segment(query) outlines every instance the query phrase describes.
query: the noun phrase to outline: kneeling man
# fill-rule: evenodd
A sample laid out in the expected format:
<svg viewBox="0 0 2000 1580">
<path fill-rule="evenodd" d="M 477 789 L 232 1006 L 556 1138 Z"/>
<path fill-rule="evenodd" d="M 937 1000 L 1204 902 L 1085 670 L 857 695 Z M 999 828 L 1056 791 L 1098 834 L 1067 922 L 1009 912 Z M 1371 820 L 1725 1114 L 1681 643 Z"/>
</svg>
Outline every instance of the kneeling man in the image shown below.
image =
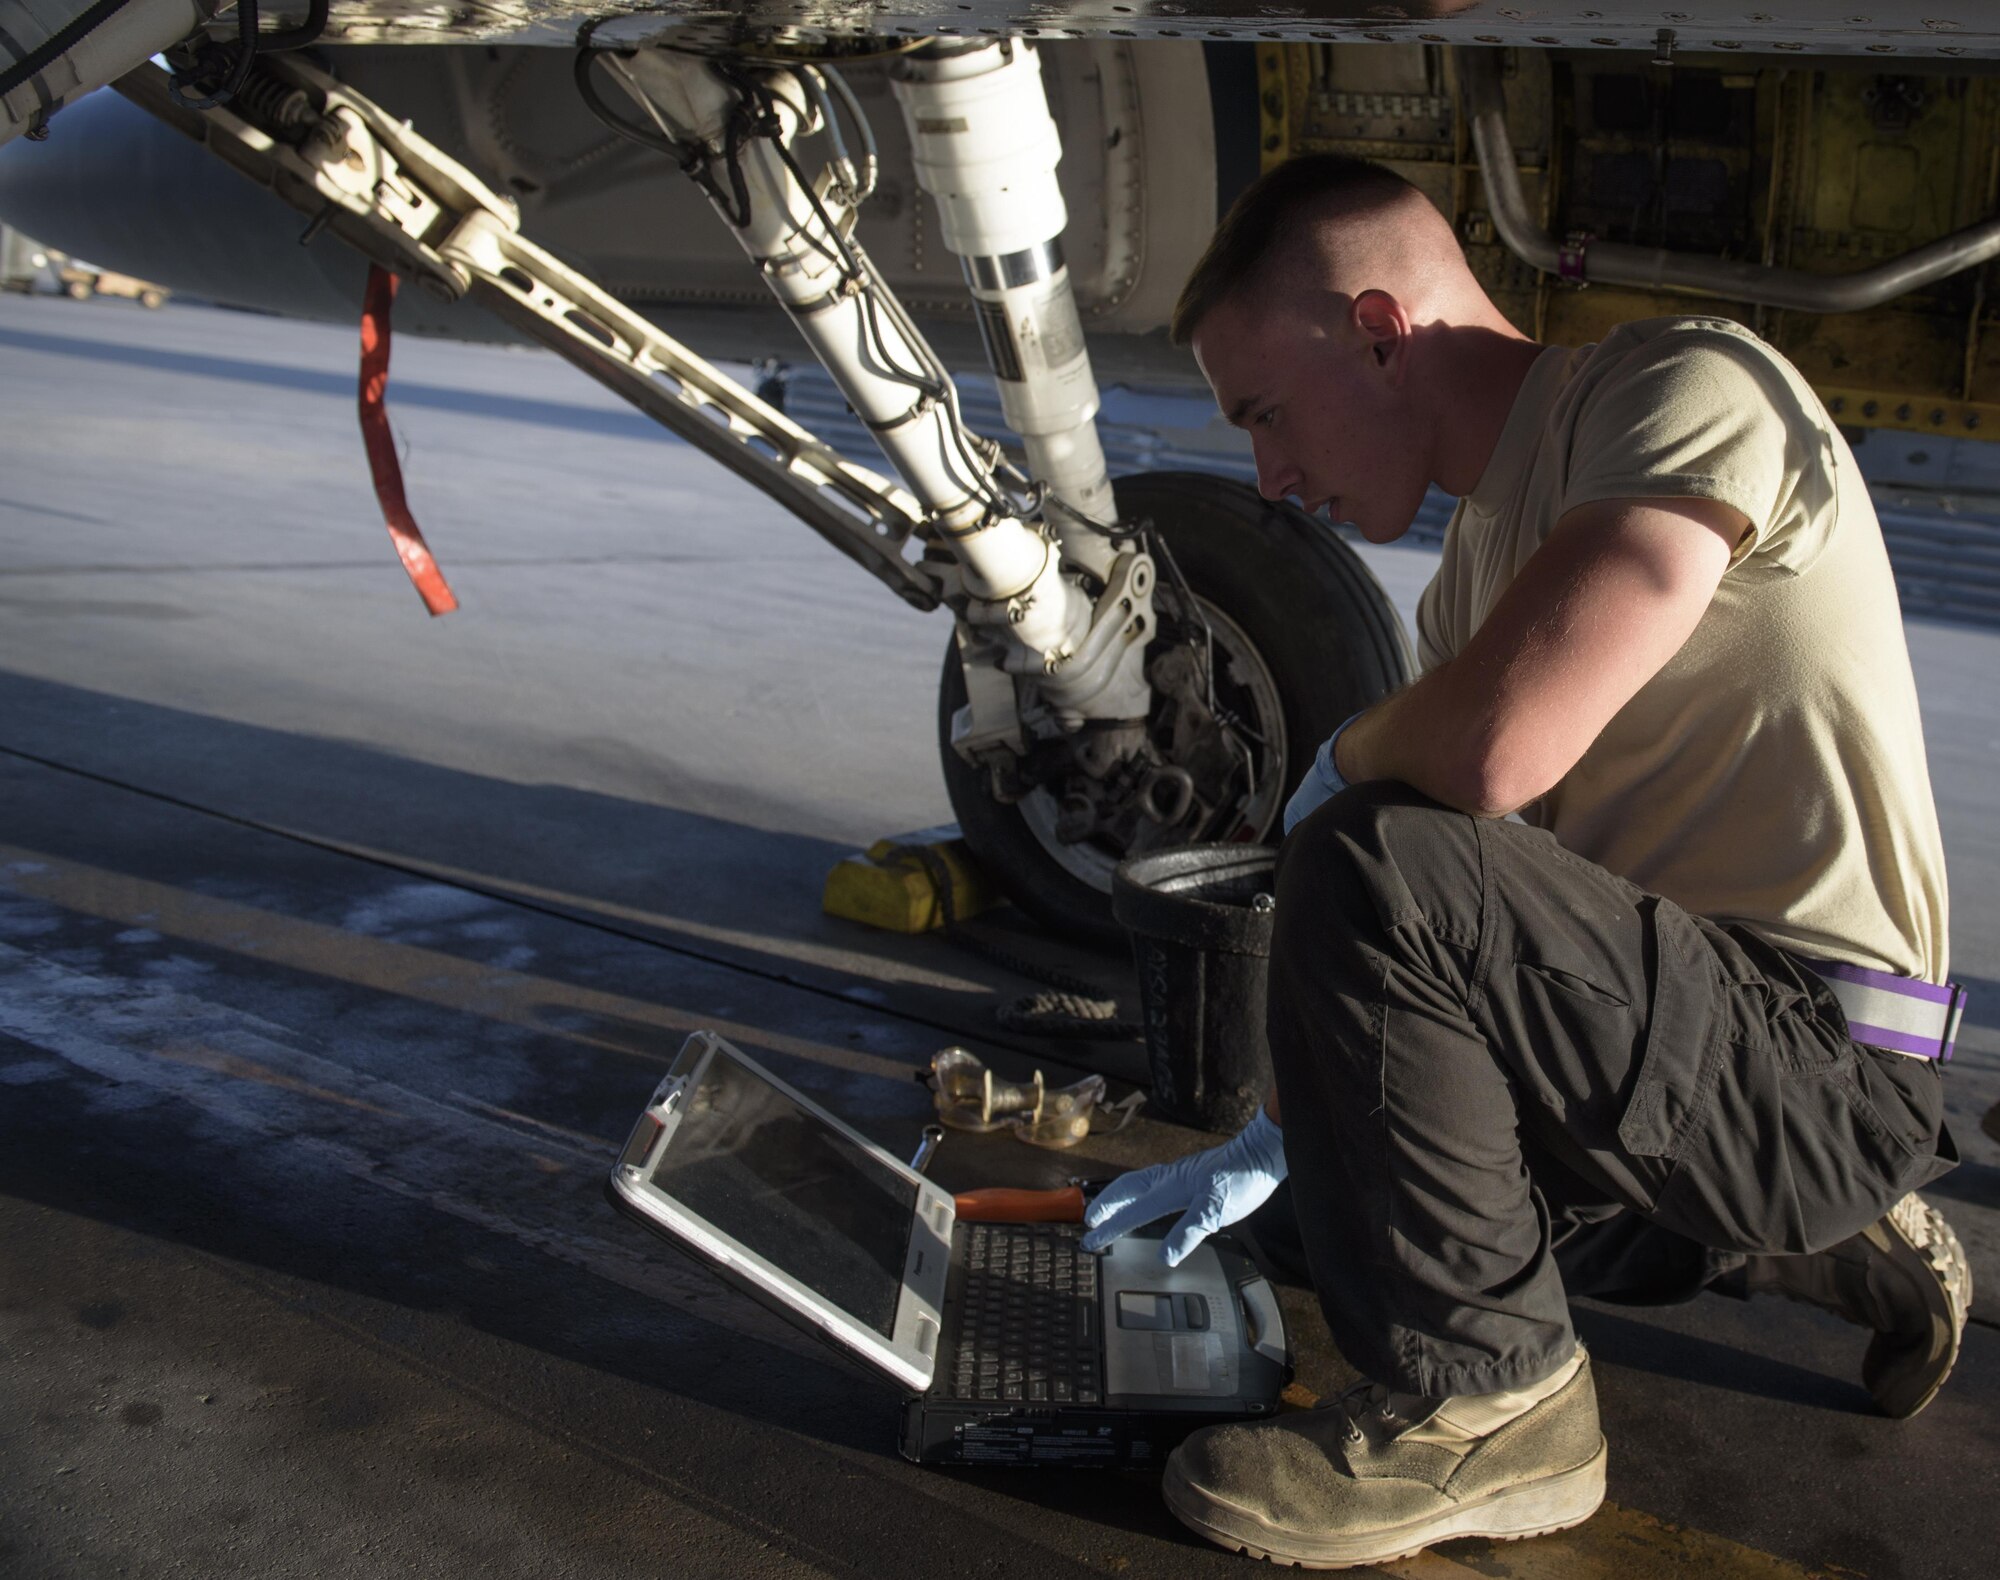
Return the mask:
<svg viewBox="0 0 2000 1580">
<path fill-rule="evenodd" d="M 1385 543 L 1406 531 L 1431 483 L 1462 498 L 1419 612 L 1421 679 L 1341 726 L 1290 803 L 1278 879 L 1268 1027 L 1276 1087 L 1264 1113 L 1226 1146 L 1117 1180 L 1091 1207 L 1088 1247 L 1175 1212 L 1168 1259 L 1255 1208 L 1288 1176 L 1310 1270 L 1335 1343 L 1368 1380 L 1322 1410 L 1198 1432 L 1171 1459 L 1164 1491 L 1177 1516 L 1222 1545 L 1318 1567 L 1380 1562 L 1458 1535 L 1534 1535 L 1584 1520 L 1603 1499 L 1605 1455 L 1589 1361 L 1573 1337 L 1566 1297 L 1671 1302 L 1706 1288 L 1807 1298 L 1873 1330 L 1862 1376 L 1883 1411 L 1910 1416 L 1936 1393 L 1956 1355 L 1971 1279 L 1952 1231 L 1913 1192 L 1952 1166 L 1938 1067 L 1957 1025 L 1948 972 L 1945 870 L 1897 595 L 1870 499 L 1847 444 L 1795 368 L 1734 321 L 1688 317 L 1626 324 L 1584 349 L 1547 348 L 1518 334 L 1473 279 L 1448 224 L 1421 194 L 1379 166 L 1317 157 L 1273 170 L 1231 209 L 1175 312 L 1227 418 L 1251 434 L 1263 495 L 1294 498 Z"/>
</svg>

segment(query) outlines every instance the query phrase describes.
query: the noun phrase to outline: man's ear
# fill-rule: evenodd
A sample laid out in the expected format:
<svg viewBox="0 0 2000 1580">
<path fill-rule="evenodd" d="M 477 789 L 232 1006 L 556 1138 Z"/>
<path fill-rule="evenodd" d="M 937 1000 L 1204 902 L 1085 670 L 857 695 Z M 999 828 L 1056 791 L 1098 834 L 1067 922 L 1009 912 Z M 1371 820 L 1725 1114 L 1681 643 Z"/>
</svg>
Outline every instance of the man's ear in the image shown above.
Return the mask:
<svg viewBox="0 0 2000 1580">
<path fill-rule="evenodd" d="M 1388 292 L 1378 289 L 1369 289 L 1354 297 L 1351 309 L 1351 320 L 1364 339 L 1372 359 L 1377 366 L 1400 375 L 1411 326 L 1407 312 L 1401 302 Z"/>
</svg>

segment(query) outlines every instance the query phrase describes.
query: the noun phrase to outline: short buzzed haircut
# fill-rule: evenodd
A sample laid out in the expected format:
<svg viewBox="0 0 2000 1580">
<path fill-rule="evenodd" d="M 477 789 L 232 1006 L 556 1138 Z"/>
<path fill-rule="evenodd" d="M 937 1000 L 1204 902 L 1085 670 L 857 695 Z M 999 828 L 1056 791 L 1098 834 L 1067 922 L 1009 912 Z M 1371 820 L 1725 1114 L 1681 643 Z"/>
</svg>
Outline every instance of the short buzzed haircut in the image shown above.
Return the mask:
<svg viewBox="0 0 2000 1580">
<path fill-rule="evenodd" d="M 1386 205 L 1415 190 L 1408 181 L 1380 164 L 1345 155 L 1306 155 L 1288 160 L 1260 176 L 1232 204 L 1182 290 L 1169 322 L 1171 343 L 1186 346 L 1203 319 L 1220 303 L 1254 282 L 1286 241 L 1296 239 L 1300 226 L 1312 216 Z"/>
</svg>

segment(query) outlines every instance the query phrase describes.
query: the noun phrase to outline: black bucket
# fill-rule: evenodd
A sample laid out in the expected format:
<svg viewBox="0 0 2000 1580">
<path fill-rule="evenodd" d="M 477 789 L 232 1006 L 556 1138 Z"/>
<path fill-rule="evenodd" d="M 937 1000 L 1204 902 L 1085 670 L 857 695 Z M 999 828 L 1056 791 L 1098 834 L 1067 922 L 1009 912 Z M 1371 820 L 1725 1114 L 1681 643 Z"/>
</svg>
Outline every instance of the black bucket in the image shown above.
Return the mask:
<svg viewBox="0 0 2000 1580">
<path fill-rule="evenodd" d="M 1255 902 L 1274 891 L 1275 848 L 1237 844 L 1197 844 L 1131 858 L 1116 870 L 1112 893 L 1114 916 L 1129 931 L 1139 978 L 1152 1081 L 1152 1107 L 1164 1117 L 1211 1131 L 1235 1131 L 1252 1118 L 1272 1084 L 1265 1028 L 1268 959 L 1274 916 Z"/>
</svg>

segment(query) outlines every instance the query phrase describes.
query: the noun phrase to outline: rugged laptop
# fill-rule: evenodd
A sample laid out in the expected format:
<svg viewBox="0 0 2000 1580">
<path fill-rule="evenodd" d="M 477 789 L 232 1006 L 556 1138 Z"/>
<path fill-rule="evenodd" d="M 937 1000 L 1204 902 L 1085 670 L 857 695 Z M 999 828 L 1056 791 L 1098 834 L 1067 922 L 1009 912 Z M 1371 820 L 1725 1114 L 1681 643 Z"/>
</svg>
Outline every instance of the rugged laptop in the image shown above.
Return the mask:
<svg viewBox="0 0 2000 1580">
<path fill-rule="evenodd" d="M 692 1035 L 643 1113 L 607 1184 L 612 1204 L 705 1262 L 796 1325 L 826 1340 L 906 1390 L 900 1451 L 920 1463 L 1134 1467 L 1159 1462 L 1186 1433 L 1206 1423 L 1273 1412 L 1290 1369 L 1275 1293 L 1238 1249 L 1213 1237 L 1174 1269 L 1161 1263 L 1157 1239 L 1131 1235 L 1097 1256 L 1080 1251 L 1081 1225 L 956 1222 L 953 1198 L 712 1033 Z"/>
</svg>

